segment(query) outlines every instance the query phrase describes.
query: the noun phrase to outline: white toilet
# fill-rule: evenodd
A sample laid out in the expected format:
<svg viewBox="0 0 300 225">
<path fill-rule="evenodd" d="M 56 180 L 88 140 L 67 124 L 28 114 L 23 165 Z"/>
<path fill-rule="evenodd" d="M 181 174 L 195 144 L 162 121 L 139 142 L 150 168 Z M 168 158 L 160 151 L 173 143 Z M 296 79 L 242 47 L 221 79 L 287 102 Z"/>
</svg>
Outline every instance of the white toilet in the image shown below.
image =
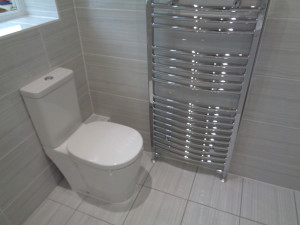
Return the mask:
<svg viewBox="0 0 300 225">
<path fill-rule="evenodd" d="M 75 86 L 73 71 L 63 68 L 59 68 L 36 80 L 24 87 L 20 90 L 38 135 L 47 154 L 57 166 L 63 174 L 71 186 L 73 190 L 110 202 L 121 202 L 131 197 L 136 186 L 143 146 L 143 140 L 139 132 L 129 127 L 110 122 L 101 122 L 81 123 L 81 119 Z"/>
</svg>

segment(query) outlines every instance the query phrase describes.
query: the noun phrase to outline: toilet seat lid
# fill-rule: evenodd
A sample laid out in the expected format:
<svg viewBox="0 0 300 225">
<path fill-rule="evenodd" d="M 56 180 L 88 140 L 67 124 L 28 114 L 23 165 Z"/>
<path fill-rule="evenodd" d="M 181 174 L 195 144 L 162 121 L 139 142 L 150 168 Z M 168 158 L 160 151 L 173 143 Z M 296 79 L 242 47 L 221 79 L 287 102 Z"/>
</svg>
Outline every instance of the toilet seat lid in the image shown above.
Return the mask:
<svg viewBox="0 0 300 225">
<path fill-rule="evenodd" d="M 105 169 L 117 169 L 125 167 L 133 162 L 138 158 L 143 146 L 143 139 L 139 132 L 132 128 L 122 125 L 110 122 L 91 122 L 93 123 L 86 124 L 80 127 L 70 138 L 67 147 L 69 154 L 76 160 L 80 160 L 80 162 L 85 163 Z"/>
</svg>

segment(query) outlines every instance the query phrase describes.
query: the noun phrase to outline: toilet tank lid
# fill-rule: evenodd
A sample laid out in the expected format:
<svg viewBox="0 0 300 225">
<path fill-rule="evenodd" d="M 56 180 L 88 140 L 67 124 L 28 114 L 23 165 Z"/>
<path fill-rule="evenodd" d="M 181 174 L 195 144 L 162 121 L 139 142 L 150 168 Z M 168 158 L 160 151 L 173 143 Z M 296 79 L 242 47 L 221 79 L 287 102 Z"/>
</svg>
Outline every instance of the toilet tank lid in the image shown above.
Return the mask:
<svg viewBox="0 0 300 225">
<path fill-rule="evenodd" d="M 31 98 L 41 98 L 54 90 L 58 87 L 65 83 L 72 78 L 73 74 L 73 71 L 69 69 L 61 68 L 57 68 L 51 72 L 37 79 L 25 86 L 20 89 L 21 94 L 24 96 Z"/>
</svg>

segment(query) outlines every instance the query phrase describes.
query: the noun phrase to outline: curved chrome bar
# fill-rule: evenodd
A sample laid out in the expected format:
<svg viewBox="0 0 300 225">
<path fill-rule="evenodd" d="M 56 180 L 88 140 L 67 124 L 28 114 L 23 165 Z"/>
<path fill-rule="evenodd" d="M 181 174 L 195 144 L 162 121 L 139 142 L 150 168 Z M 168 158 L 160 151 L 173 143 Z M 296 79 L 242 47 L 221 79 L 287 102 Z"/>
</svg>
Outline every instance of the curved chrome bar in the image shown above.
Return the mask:
<svg viewBox="0 0 300 225">
<path fill-rule="evenodd" d="M 257 18 L 255 17 L 227 17 L 223 16 L 215 17 L 195 16 L 181 16 L 169 14 L 153 13 L 152 16 L 155 19 L 163 19 L 177 21 L 183 21 L 200 23 L 201 22 L 206 23 L 210 23 L 229 24 L 253 24 L 255 25 L 257 21 Z"/>
<path fill-rule="evenodd" d="M 154 95 L 154 99 L 158 99 L 158 100 L 166 102 L 188 108 L 188 109 L 192 109 L 195 111 L 199 110 L 197 109 L 205 110 L 209 112 L 217 112 L 218 114 L 214 116 L 219 116 L 226 117 L 231 119 L 235 117 L 236 113 L 236 109 L 210 105 L 202 105 L 194 103 L 180 101 L 168 98 L 165 98 L 160 96 Z M 225 116 L 225 114 L 228 114 L 232 116 Z"/>
<path fill-rule="evenodd" d="M 152 8 L 176 10 L 185 10 L 197 12 L 233 12 L 231 13 L 240 12 L 256 12 L 258 13 L 260 11 L 261 7 L 257 6 L 249 7 L 245 7 L 233 8 L 229 6 L 201 6 L 196 4 L 192 5 L 177 5 L 179 4 L 174 5 L 159 3 L 151 3 Z"/>
<path fill-rule="evenodd" d="M 254 30 L 247 31 L 235 29 L 233 28 L 223 29 L 225 28 L 205 28 L 194 26 L 195 27 L 178 26 L 172 25 L 168 25 L 152 23 L 153 28 L 156 28 L 173 30 L 185 32 L 207 33 L 218 34 L 235 34 L 248 35 L 252 35 L 254 34 Z"/>
</svg>

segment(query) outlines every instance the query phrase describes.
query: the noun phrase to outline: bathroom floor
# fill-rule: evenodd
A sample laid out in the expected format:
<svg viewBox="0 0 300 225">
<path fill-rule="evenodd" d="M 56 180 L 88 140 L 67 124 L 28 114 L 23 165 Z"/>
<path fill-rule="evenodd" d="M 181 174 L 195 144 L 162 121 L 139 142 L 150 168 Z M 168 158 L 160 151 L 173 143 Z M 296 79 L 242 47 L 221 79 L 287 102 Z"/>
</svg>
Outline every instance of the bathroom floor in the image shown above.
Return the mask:
<svg viewBox="0 0 300 225">
<path fill-rule="evenodd" d="M 145 152 L 143 156 L 139 180 L 134 196 L 129 200 L 120 204 L 110 204 L 87 197 L 81 196 L 71 190 L 64 179 L 33 214 L 27 220 L 23 225 L 124 225 L 214 225 L 258 225 L 262 224 L 275 225 L 299 225 L 300 205 L 300 192 L 229 174 L 227 182 L 222 184 L 217 176 L 206 170 L 183 164 L 175 166 L 170 162 L 159 161 L 153 165 L 151 161 L 151 153 Z"/>
</svg>

